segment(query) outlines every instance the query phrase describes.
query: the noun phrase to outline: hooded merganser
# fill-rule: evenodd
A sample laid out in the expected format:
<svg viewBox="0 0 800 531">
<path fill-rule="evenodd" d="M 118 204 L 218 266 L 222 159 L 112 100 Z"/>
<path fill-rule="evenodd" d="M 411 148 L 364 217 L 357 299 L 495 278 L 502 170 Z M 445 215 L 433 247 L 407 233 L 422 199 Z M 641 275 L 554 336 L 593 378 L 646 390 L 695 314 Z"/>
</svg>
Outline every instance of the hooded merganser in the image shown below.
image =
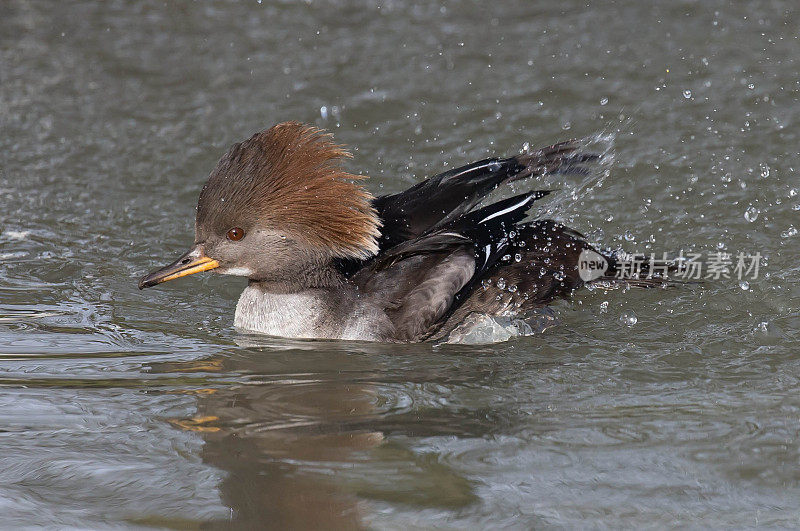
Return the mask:
<svg viewBox="0 0 800 531">
<path fill-rule="evenodd" d="M 200 193 L 197 209 L 194 246 L 175 262 L 140 279 L 139 289 L 203 271 L 248 277 L 249 283 L 237 303 L 234 326 L 244 329 L 283 337 L 408 342 L 445 339 L 472 314 L 522 317 L 590 282 L 617 282 L 615 255 L 596 250 L 577 232 L 547 218 L 522 222 L 532 204 L 551 191 L 531 191 L 476 209 L 488 193 L 507 183 L 554 173 L 587 173 L 586 165 L 600 158 L 596 154 L 580 152 L 578 141 L 567 141 L 510 158 L 490 158 L 439 174 L 400 193 L 375 197 L 353 181 L 364 178 L 344 172 L 340 162 L 351 155 L 320 129 L 292 121 L 277 125 L 231 147 L 217 165 Z M 588 256 L 602 265 L 598 274 L 585 275 L 578 264 Z M 626 281 L 635 285 L 658 285 L 660 279 L 642 277 Z"/>
</svg>

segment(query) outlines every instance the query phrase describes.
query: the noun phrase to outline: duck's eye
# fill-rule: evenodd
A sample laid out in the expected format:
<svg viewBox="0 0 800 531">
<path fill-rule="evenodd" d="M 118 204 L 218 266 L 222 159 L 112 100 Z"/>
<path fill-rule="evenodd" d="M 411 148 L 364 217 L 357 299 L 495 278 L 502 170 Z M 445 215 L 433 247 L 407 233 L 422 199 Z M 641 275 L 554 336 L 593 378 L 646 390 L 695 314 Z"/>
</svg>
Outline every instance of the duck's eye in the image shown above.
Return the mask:
<svg viewBox="0 0 800 531">
<path fill-rule="evenodd" d="M 234 241 L 239 241 L 244 237 L 245 233 L 243 229 L 236 227 L 234 227 L 227 232 L 227 239 Z"/>
</svg>

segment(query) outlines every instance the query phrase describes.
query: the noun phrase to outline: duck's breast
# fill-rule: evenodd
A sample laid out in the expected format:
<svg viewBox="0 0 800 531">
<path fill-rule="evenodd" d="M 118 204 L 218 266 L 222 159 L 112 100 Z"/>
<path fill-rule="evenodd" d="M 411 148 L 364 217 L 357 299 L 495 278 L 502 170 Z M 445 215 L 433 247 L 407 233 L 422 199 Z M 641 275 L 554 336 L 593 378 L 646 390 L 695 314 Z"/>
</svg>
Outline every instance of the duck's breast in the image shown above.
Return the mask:
<svg viewBox="0 0 800 531">
<path fill-rule="evenodd" d="M 237 304 L 233 325 L 241 329 L 275 336 L 295 338 L 364 340 L 371 341 L 379 340 L 382 336 L 381 332 L 386 326 L 386 316 L 369 307 L 354 306 L 345 295 L 337 299 L 321 289 L 292 293 L 273 293 L 252 285 L 244 290 Z"/>
<path fill-rule="evenodd" d="M 320 326 L 324 311 L 323 301 L 313 293 L 270 293 L 253 286 L 248 286 L 243 292 L 237 304 L 234 320 L 234 326 L 242 329 L 281 337 L 304 338 L 314 338 L 327 337 L 330 332 L 328 325 L 325 330 Z"/>
</svg>

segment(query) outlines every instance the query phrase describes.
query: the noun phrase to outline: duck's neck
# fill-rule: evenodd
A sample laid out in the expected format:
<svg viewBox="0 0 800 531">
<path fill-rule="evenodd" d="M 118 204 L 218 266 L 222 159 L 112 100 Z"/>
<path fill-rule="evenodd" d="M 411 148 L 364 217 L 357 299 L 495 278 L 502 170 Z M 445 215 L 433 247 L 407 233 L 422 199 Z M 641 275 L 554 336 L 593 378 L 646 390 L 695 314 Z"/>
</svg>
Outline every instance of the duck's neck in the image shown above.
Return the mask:
<svg viewBox="0 0 800 531">
<path fill-rule="evenodd" d="M 266 293 L 283 294 L 292 294 L 312 291 L 314 292 L 335 291 L 342 288 L 346 282 L 343 276 L 331 262 L 322 266 L 316 265 L 305 268 L 300 267 L 283 275 L 279 278 L 257 280 L 249 279 L 249 287 L 254 287 Z"/>
</svg>

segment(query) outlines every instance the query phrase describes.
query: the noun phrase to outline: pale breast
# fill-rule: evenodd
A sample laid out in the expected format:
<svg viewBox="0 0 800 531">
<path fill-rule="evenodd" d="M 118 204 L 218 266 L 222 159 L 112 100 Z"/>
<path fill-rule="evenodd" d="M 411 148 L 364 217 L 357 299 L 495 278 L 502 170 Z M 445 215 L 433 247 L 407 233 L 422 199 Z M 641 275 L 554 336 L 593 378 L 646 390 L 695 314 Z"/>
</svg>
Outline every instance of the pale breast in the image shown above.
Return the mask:
<svg viewBox="0 0 800 531">
<path fill-rule="evenodd" d="M 366 340 L 376 340 L 378 336 L 378 324 L 374 312 L 355 311 L 346 303 L 332 303 L 325 294 L 314 291 L 294 293 L 271 293 L 249 285 L 243 292 L 237 304 L 234 320 L 234 326 L 245 330 L 282 337 L 299 338 Z"/>
<path fill-rule="evenodd" d="M 282 294 L 268 293 L 249 285 L 243 292 L 237 304 L 234 320 L 234 326 L 247 330 L 276 336 L 302 338 L 309 338 L 320 337 L 318 331 L 318 324 L 324 309 L 321 300 L 312 294 L 299 293 Z"/>
</svg>

